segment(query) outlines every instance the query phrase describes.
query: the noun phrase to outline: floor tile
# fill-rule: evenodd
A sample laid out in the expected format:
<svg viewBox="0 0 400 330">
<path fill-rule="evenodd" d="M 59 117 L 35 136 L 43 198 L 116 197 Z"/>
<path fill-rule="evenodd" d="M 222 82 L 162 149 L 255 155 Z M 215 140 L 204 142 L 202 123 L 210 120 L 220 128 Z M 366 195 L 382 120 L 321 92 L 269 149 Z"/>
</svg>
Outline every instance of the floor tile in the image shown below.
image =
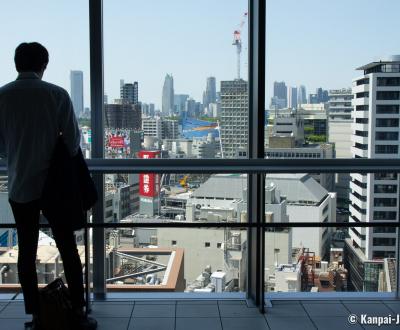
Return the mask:
<svg viewBox="0 0 400 330">
<path fill-rule="evenodd" d="M 394 321 L 393 323 L 395 324 L 384 324 L 380 326 L 374 325 L 363 325 L 363 328 L 368 330 L 370 329 L 393 330 L 397 330 L 399 329 L 399 325 L 396 325 Z"/>
<path fill-rule="evenodd" d="M 221 318 L 223 327 L 223 330 L 266 330 L 270 329 L 267 324 L 266 320 L 262 317 L 261 318 L 245 317 L 243 318 L 236 317 L 232 318 Z"/>
<path fill-rule="evenodd" d="M 286 305 L 290 304 L 290 305 L 294 304 L 296 305 L 300 305 L 300 301 L 296 300 L 272 300 L 271 303 L 273 306 L 276 305 Z"/>
<path fill-rule="evenodd" d="M 383 302 L 380 300 L 366 300 L 362 299 L 358 300 L 346 299 L 348 300 L 341 300 L 342 303 L 348 303 L 365 304 L 380 304 Z"/>
<path fill-rule="evenodd" d="M 400 301 L 398 302 L 384 302 L 384 304 L 390 308 L 394 313 L 396 313 L 400 314 Z"/>
<path fill-rule="evenodd" d="M 8 301 L 13 299 L 16 295 L 15 293 L 0 293 L 0 302 L 5 301 L 9 302 Z"/>
<path fill-rule="evenodd" d="M 210 317 L 215 317 L 219 318 L 219 313 L 218 306 L 216 305 L 177 305 L 176 312 L 176 317 L 187 318 L 195 317 L 199 318 Z"/>
<path fill-rule="evenodd" d="M 161 318 L 132 318 L 129 326 L 129 330 L 174 330 L 175 328 L 175 319 L 173 318 L 163 318 L 159 317 Z"/>
<path fill-rule="evenodd" d="M 268 308 L 266 308 L 266 315 L 279 316 L 283 317 L 287 316 L 291 317 L 295 316 L 300 317 L 308 317 L 308 316 L 304 308 L 299 304 L 280 305 L 276 305 L 272 307 Z"/>
<path fill-rule="evenodd" d="M 222 330 L 220 317 L 216 318 L 176 318 L 176 330 L 206 330 L 204 329 L 211 330 Z"/>
<path fill-rule="evenodd" d="M 329 299 L 319 300 L 310 300 L 306 299 L 298 302 L 312 304 L 339 304 L 342 302 L 339 300 L 333 300 Z"/>
<path fill-rule="evenodd" d="M 180 305 L 217 305 L 218 303 L 218 301 L 216 300 L 204 300 L 198 299 L 200 300 L 185 300 L 177 301 L 177 304 Z"/>
<path fill-rule="evenodd" d="M 24 329 L 24 322 L 30 321 L 31 318 L 22 319 L 20 318 L 10 318 L 6 319 L 1 319 L 0 324 L 1 329 L 10 330 L 20 330 Z"/>
<path fill-rule="evenodd" d="M 393 313 L 389 308 L 382 303 L 366 304 L 350 303 L 344 302 L 345 307 L 352 313 L 357 315 L 364 314 L 369 314 L 372 316 L 385 316 L 391 313 Z"/>
<path fill-rule="evenodd" d="M 263 316 L 258 309 L 259 308 L 251 308 L 246 306 L 248 305 L 219 305 L 220 316 L 222 317 L 226 317 L 230 318 L 235 317 L 251 317 L 262 318 Z"/>
<path fill-rule="evenodd" d="M 319 304 L 307 303 L 303 302 L 302 304 L 307 312 L 311 317 L 314 316 L 347 316 L 349 315 L 349 311 L 340 303 L 330 304 Z"/>
<path fill-rule="evenodd" d="M 92 313 L 91 313 L 94 317 L 113 318 L 130 318 L 132 313 L 133 308 L 134 306 L 133 305 L 117 304 L 94 304 L 92 307 Z"/>
<path fill-rule="evenodd" d="M 136 304 L 133 311 L 133 317 L 150 317 L 154 318 L 161 317 L 175 317 L 175 310 L 176 306 L 174 305 L 138 305 Z"/>
<path fill-rule="evenodd" d="M 350 329 L 355 330 L 364 329 L 358 324 L 350 324 L 347 316 L 332 317 L 324 316 L 315 316 L 311 318 L 313 322 L 316 326 L 318 330 L 335 330 Z"/>
<path fill-rule="evenodd" d="M 285 317 L 274 315 L 266 315 L 266 319 L 269 326 L 271 330 L 293 329 L 300 330 L 315 330 L 316 328 L 308 317 L 300 317 L 296 316 L 292 317 Z"/>
<path fill-rule="evenodd" d="M 1 310 L 0 314 L 0 318 L 25 318 L 29 317 L 25 314 L 25 309 L 24 304 L 20 303 L 11 303 Z"/>
<path fill-rule="evenodd" d="M 218 303 L 220 305 L 247 305 L 246 301 L 244 300 L 219 300 Z"/>
<path fill-rule="evenodd" d="M 176 303 L 176 301 L 172 300 L 139 300 L 134 302 L 136 303 L 134 304 L 141 305 L 175 305 Z"/>
<path fill-rule="evenodd" d="M 96 317 L 98 324 L 97 330 L 108 330 L 112 329 L 113 330 L 126 330 L 128 326 L 130 318 L 103 318 L 99 317 L 99 318 Z"/>
</svg>

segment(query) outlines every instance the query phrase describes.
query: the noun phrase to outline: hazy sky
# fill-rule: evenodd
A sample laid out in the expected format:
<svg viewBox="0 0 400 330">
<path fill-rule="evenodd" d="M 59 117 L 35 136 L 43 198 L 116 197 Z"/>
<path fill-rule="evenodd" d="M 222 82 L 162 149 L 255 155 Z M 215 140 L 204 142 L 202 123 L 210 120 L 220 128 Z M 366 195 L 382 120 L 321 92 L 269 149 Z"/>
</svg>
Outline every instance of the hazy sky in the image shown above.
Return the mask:
<svg viewBox="0 0 400 330">
<path fill-rule="evenodd" d="M 189 94 L 199 101 L 206 84 L 206 77 L 214 75 L 218 82 L 236 77 L 236 51 L 232 45 L 233 35 L 247 9 L 247 0 L 104 0 L 105 91 L 111 101 L 119 96 L 119 80 L 139 81 L 139 99 L 143 102 L 153 102 L 160 108 L 163 81 L 166 73 L 172 73 L 175 81 L 175 93 Z M 289 85 L 305 84 L 308 94 L 320 86 L 327 89 L 351 86 L 351 80 L 359 74 L 354 69 L 382 55 L 400 54 L 399 36 L 400 22 L 398 15 L 400 8 L 400 0 L 267 0 L 267 105 L 271 96 L 273 80 L 284 80 Z M 0 37 L 0 85 L 16 78 L 12 55 L 17 44 L 23 41 L 39 41 L 47 47 L 50 53 L 50 63 L 44 79 L 70 90 L 69 70 L 84 70 L 85 94 L 85 106 L 89 106 L 89 57 L 88 2 L 84 0 L 14 0 L 1 2 L 0 21 L 1 30 Z M 247 78 L 247 26 L 245 26 L 242 59 L 242 74 Z"/>
</svg>

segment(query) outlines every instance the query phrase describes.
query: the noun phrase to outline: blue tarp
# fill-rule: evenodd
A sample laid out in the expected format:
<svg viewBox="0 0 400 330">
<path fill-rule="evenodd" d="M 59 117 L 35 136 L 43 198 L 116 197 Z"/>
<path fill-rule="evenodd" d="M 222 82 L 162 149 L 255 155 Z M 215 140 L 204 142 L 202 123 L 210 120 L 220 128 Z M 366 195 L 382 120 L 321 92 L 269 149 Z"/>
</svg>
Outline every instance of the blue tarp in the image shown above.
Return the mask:
<svg viewBox="0 0 400 330">
<path fill-rule="evenodd" d="M 217 123 L 213 122 L 206 121 L 193 118 L 187 118 L 182 120 L 182 131 L 183 137 L 190 139 L 197 137 L 207 137 L 210 132 L 215 138 L 220 136 L 219 135 L 218 127 Z"/>
</svg>

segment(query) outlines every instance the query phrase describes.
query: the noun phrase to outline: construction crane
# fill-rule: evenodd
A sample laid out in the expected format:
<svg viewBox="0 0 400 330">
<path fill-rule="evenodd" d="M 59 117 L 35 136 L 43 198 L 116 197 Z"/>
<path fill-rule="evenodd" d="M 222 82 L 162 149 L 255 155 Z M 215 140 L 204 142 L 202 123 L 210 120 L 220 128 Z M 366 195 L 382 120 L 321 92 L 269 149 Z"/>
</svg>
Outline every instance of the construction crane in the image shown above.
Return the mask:
<svg viewBox="0 0 400 330">
<path fill-rule="evenodd" d="M 238 29 L 234 31 L 234 39 L 232 45 L 236 46 L 237 54 L 237 79 L 240 79 L 241 56 L 242 46 L 242 42 L 241 37 L 242 29 L 246 21 L 248 14 L 246 11 L 243 16 L 240 24 Z"/>
</svg>

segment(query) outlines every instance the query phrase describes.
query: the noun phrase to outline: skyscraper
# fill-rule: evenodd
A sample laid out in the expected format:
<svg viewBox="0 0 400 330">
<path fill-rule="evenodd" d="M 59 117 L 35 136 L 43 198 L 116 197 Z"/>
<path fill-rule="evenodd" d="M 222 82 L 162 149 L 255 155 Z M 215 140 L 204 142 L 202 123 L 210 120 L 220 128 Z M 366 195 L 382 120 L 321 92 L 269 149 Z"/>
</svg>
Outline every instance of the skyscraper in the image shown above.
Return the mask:
<svg viewBox="0 0 400 330">
<path fill-rule="evenodd" d="M 316 92 L 317 96 L 317 103 L 324 103 L 329 101 L 329 95 L 328 91 L 321 88 L 317 88 Z"/>
<path fill-rule="evenodd" d="M 297 87 L 289 87 L 287 96 L 288 102 L 288 108 L 297 108 L 297 99 L 298 91 Z"/>
<path fill-rule="evenodd" d="M 275 80 L 274 85 L 274 92 L 273 97 L 271 100 L 271 107 L 273 107 L 277 109 L 286 108 L 287 106 L 287 87 L 285 83 L 286 82 L 276 82 Z"/>
<path fill-rule="evenodd" d="M 125 101 L 131 104 L 138 104 L 138 82 L 133 82 L 135 83 L 125 83 L 121 84 L 120 91 L 120 98 Z"/>
<path fill-rule="evenodd" d="M 241 79 L 236 79 L 232 81 L 221 81 L 221 114 L 220 129 L 223 154 L 223 158 L 233 158 L 238 157 L 237 152 L 246 152 L 248 141 L 247 137 L 248 135 L 248 86 L 247 82 Z"/>
<path fill-rule="evenodd" d="M 297 104 L 299 105 L 307 103 L 307 99 L 306 88 L 304 85 L 300 85 L 298 89 L 297 100 Z"/>
<path fill-rule="evenodd" d="M 142 128 L 141 117 L 142 117 L 140 104 L 131 104 L 126 102 L 119 104 L 108 104 L 104 105 L 105 113 L 105 123 L 107 128 L 120 129 L 126 129 L 139 130 Z"/>
<path fill-rule="evenodd" d="M 80 71 L 71 70 L 70 72 L 71 94 L 71 98 L 74 109 L 74 110 L 76 117 L 80 117 L 83 113 L 84 109 L 83 90 L 83 73 L 84 72 Z"/>
<path fill-rule="evenodd" d="M 207 81 L 206 89 L 203 95 L 203 104 L 204 108 L 208 108 L 209 104 L 212 103 L 216 103 L 217 94 L 216 93 L 216 81 L 215 77 L 209 77 L 208 76 Z"/>
<path fill-rule="evenodd" d="M 164 82 L 162 96 L 162 114 L 165 116 L 169 116 L 173 114 L 174 108 L 174 85 L 173 76 L 168 74 L 167 74 Z"/>
<path fill-rule="evenodd" d="M 358 174 L 352 173 L 350 185 L 351 192 L 350 197 L 351 204 L 350 209 L 351 215 L 348 220 L 356 225 L 349 230 L 350 239 L 346 241 L 346 245 L 350 267 L 355 274 L 350 274 L 350 278 L 356 290 L 376 291 L 378 287 L 378 275 L 383 266 L 383 258 L 396 258 L 397 238 L 397 227 L 357 227 L 358 222 L 376 222 L 385 221 L 397 223 L 399 219 L 399 177 L 397 173 L 378 173 Z M 364 74 L 353 81 L 353 115 L 352 138 L 353 146 L 351 150 L 354 158 L 394 159 L 399 157 L 400 70 L 400 55 L 385 58 L 365 65 L 359 68 Z"/>
</svg>

